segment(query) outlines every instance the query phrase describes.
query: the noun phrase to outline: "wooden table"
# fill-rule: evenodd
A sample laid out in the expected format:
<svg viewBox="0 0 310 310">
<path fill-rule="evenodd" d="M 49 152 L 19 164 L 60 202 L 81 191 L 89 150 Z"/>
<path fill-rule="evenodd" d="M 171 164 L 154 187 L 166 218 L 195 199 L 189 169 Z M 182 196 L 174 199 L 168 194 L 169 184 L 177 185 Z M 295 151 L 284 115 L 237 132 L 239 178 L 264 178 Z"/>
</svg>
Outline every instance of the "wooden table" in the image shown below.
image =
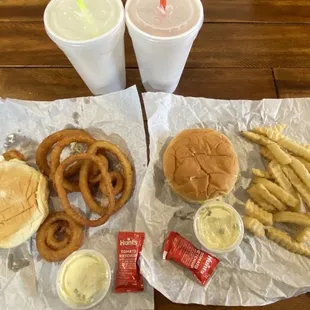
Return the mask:
<svg viewBox="0 0 310 310">
<path fill-rule="evenodd" d="M 202 0 L 205 10 L 205 22 L 200 34 L 194 45 L 176 94 L 187 96 L 198 96 L 225 99 L 250 99 L 300 97 L 310 96 L 310 0 Z M 89 91 L 64 55 L 45 34 L 42 20 L 43 12 L 48 0 L 0 0 L 0 96 L 36 100 L 47 100 L 90 95 Z M 137 84 L 140 91 L 143 91 L 131 42 L 126 34 L 127 86 Z M 276 303 L 265 307 L 266 310 L 310 309 L 310 296 L 303 295 L 298 297 Z M 155 309 L 160 310 L 177 310 L 186 309 L 195 310 L 208 308 L 202 306 L 173 304 L 159 293 L 155 292 Z M 226 307 L 212 307 L 213 310 L 226 310 Z M 241 307 L 231 307 L 231 309 L 241 309 Z"/>
</svg>

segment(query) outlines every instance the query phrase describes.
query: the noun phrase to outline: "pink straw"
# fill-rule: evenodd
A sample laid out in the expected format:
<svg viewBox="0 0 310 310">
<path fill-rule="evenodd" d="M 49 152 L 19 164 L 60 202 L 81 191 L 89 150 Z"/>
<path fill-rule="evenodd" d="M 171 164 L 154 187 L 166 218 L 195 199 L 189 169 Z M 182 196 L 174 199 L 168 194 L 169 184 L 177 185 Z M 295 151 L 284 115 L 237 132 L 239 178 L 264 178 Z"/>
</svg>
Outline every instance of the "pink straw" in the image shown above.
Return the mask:
<svg viewBox="0 0 310 310">
<path fill-rule="evenodd" d="M 164 9 L 165 10 L 166 10 L 167 2 L 167 0 L 160 0 L 160 4 Z"/>
</svg>

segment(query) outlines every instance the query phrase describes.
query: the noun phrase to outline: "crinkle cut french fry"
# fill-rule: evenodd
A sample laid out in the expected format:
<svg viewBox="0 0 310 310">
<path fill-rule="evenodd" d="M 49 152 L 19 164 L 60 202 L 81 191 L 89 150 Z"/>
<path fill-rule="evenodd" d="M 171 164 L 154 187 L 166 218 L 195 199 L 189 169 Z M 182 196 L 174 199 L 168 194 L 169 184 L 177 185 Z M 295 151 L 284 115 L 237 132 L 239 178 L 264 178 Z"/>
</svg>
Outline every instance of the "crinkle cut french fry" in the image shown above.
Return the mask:
<svg viewBox="0 0 310 310">
<path fill-rule="evenodd" d="M 310 192 L 306 186 L 299 178 L 292 168 L 288 166 L 284 166 L 282 167 L 283 171 L 289 179 L 293 186 L 300 194 L 302 198 L 306 203 L 308 206 L 309 208 L 310 204 Z"/>
<path fill-rule="evenodd" d="M 254 133 L 250 131 L 242 131 L 241 133 L 244 137 L 253 142 L 257 144 L 263 145 L 265 146 L 272 142 L 272 141 L 265 137 L 261 135 Z"/>
<path fill-rule="evenodd" d="M 281 211 L 283 212 L 279 212 L 273 215 L 273 221 L 277 223 L 290 223 L 298 225 L 305 227 L 310 227 L 310 218 L 306 215 L 304 214 L 287 211 Z"/>
<path fill-rule="evenodd" d="M 271 140 L 276 142 L 280 139 L 284 137 L 281 133 L 276 132 L 272 131 L 269 131 L 267 137 Z"/>
<path fill-rule="evenodd" d="M 303 183 L 307 186 L 308 190 L 310 190 L 310 175 L 304 164 L 297 159 L 292 157 L 292 161 L 291 161 L 290 165 L 299 178 L 301 179 Z"/>
<path fill-rule="evenodd" d="M 295 191 L 291 183 L 283 171 L 280 165 L 275 161 L 271 161 L 269 165 L 268 164 L 268 169 L 267 169 L 269 173 L 282 188 L 288 192 L 293 195 L 295 195 Z"/>
<path fill-rule="evenodd" d="M 274 161 L 273 161 L 271 162 L 270 162 L 267 169 L 270 175 L 271 174 L 272 175 L 278 185 L 283 188 L 286 192 L 291 194 L 292 195 L 297 199 L 298 203 L 296 207 L 297 208 L 292 208 L 293 211 L 301 213 L 302 209 L 302 198 L 301 198 L 299 193 L 298 192 L 293 186 L 291 182 L 286 175 L 282 169 L 281 165 Z"/>
<path fill-rule="evenodd" d="M 309 173 L 310 171 L 310 162 L 309 162 L 305 159 L 301 157 L 295 156 L 291 156 L 294 157 L 304 164 L 305 166 L 308 171 Z"/>
<path fill-rule="evenodd" d="M 255 185 L 247 189 L 247 191 L 252 200 L 260 207 L 266 211 L 269 212 L 273 213 L 278 211 L 278 210 L 261 196 L 258 191 Z"/>
<path fill-rule="evenodd" d="M 279 199 L 267 190 L 265 186 L 259 183 L 260 184 L 256 184 L 257 190 L 262 197 L 275 207 L 278 211 L 282 211 L 287 209 L 286 205 L 282 203 Z"/>
<path fill-rule="evenodd" d="M 286 191 L 276 184 L 264 178 L 256 178 L 255 180 L 254 178 L 254 183 L 261 184 L 272 194 L 285 205 L 287 205 L 294 209 L 297 208 L 297 207 L 299 203 L 298 199 Z"/>
<path fill-rule="evenodd" d="M 243 219 L 243 221 L 245 229 L 249 230 L 251 233 L 258 237 L 262 237 L 266 235 L 265 234 L 264 225 L 256 219 L 248 216 L 244 216 Z"/>
<path fill-rule="evenodd" d="M 288 150 L 294 154 L 303 158 L 307 160 L 308 161 L 310 161 L 310 150 L 302 146 L 295 141 L 285 136 L 284 136 L 276 142 L 282 147 Z"/>
<path fill-rule="evenodd" d="M 299 213 L 304 213 L 303 200 L 300 194 L 301 193 L 296 192 L 298 191 L 296 189 L 294 195 L 298 200 L 299 202 L 297 207 L 296 209 L 292 209 L 292 211 Z M 306 207 L 306 204 L 305 205 Z"/>
<path fill-rule="evenodd" d="M 246 203 L 245 208 L 245 212 L 247 216 L 257 219 L 260 222 L 265 225 L 273 225 L 273 218 L 272 214 L 266 211 L 265 211 L 255 204 L 253 201 L 249 200 Z"/>
<path fill-rule="evenodd" d="M 294 238 L 297 242 L 302 243 L 304 243 L 310 241 L 310 228 L 306 227 L 307 228 L 304 228 L 297 233 Z"/>
<path fill-rule="evenodd" d="M 292 246 L 291 242 L 293 241 L 291 237 L 285 232 L 273 227 L 266 227 L 266 236 L 273 241 L 284 247 L 289 250 L 293 249 L 292 248 Z M 286 244 L 287 246 L 287 247 L 285 246 Z"/>
<path fill-rule="evenodd" d="M 275 143 L 271 143 L 267 145 L 267 147 L 270 151 L 272 154 L 281 165 L 285 165 L 290 164 L 292 159 L 291 158 L 285 151 L 283 151 L 279 145 Z"/>
<path fill-rule="evenodd" d="M 283 131 L 287 126 L 287 124 L 277 124 L 271 127 L 276 131 L 280 133 L 284 132 Z"/>
<path fill-rule="evenodd" d="M 271 240 L 280 245 L 289 251 L 290 251 L 297 254 L 308 256 L 310 256 L 310 249 L 307 245 L 299 243 L 293 240 L 289 235 L 282 231 L 273 227 L 267 227 L 266 230 L 266 236 Z"/>
<path fill-rule="evenodd" d="M 256 176 L 265 178 L 270 179 L 272 179 L 272 177 L 267 171 L 259 170 L 261 169 L 252 168 L 252 174 Z"/>
<path fill-rule="evenodd" d="M 288 125 L 284 124 L 277 124 L 273 126 L 261 127 L 254 128 L 252 131 L 258 134 L 259 134 L 263 135 L 267 137 L 273 133 L 276 133 L 281 134 L 286 127 Z"/>
<path fill-rule="evenodd" d="M 267 147 L 263 146 L 261 146 L 260 149 L 260 153 L 263 157 L 269 161 L 277 161 L 276 159 Z"/>
</svg>

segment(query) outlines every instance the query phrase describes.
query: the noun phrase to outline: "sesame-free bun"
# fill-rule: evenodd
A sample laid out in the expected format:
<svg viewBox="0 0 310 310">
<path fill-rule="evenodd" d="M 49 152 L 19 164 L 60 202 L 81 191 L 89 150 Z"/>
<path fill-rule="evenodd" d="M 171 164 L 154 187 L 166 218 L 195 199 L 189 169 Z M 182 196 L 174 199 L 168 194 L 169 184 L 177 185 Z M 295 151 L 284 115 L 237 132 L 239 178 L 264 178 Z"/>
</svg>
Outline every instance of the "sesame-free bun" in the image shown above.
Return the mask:
<svg viewBox="0 0 310 310">
<path fill-rule="evenodd" d="M 25 163 L 16 159 L 8 161 L 0 161 L 0 244 L 0 248 L 12 248 L 21 244 L 30 238 L 37 230 L 48 214 L 48 195 L 49 193 L 47 181 L 43 175 Z"/>
<path fill-rule="evenodd" d="M 163 156 L 163 168 L 165 177 L 168 183 L 175 193 L 185 200 L 194 203 L 200 203 L 207 200 L 228 194 L 233 188 L 238 177 L 239 169 L 238 158 L 229 139 L 220 132 L 210 129 L 188 129 L 179 133 L 169 144 Z"/>
</svg>

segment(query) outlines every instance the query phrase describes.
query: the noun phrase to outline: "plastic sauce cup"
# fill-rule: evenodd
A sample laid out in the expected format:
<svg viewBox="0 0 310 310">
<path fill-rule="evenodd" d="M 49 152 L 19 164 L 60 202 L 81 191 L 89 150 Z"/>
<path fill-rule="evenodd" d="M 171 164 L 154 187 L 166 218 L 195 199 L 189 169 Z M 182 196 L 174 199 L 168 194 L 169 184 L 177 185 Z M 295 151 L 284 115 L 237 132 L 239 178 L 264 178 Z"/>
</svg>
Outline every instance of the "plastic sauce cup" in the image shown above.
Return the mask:
<svg viewBox="0 0 310 310">
<path fill-rule="evenodd" d="M 66 306 L 72 309 L 81 309 L 79 310 L 89 309 L 97 305 L 104 299 L 108 292 L 111 285 L 111 269 L 109 264 L 106 258 L 100 253 L 94 250 L 81 250 L 74 252 L 64 260 L 60 267 L 58 271 L 56 283 L 57 291 L 59 297 Z M 69 261 L 79 256 L 83 256 L 84 255 L 89 255 L 97 257 L 104 264 L 106 268 L 106 272 L 107 276 L 106 285 L 103 291 L 99 292 L 94 298 L 92 302 L 88 304 L 76 304 L 72 303 L 62 294 L 61 287 L 61 277 L 62 279 L 64 269 Z"/>
<path fill-rule="evenodd" d="M 206 202 L 203 206 L 198 209 L 195 215 L 193 225 L 194 223 L 194 230 L 196 237 L 202 246 L 209 252 L 217 254 L 222 254 L 230 252 L 236 249 L 240 244 L 243 238 L 244 234 L 244 227 L 242 219 L 238 212 L 230 205 L 220 200 L 211 200 L 213 201 Z M 204 211 L 209 208 L 211 212 L 213 207 L 220 207 L 230 212 L 232 216 L 234 216 L 236 220 L 239 229 L 239 233 L 236 239 L 233 243 L 228 246 L 224 248 L 213 248 L 207 245 L 203 240 L 200 234 L 198 227 L 198 222 L 202 211 Z"/>
</svg>

